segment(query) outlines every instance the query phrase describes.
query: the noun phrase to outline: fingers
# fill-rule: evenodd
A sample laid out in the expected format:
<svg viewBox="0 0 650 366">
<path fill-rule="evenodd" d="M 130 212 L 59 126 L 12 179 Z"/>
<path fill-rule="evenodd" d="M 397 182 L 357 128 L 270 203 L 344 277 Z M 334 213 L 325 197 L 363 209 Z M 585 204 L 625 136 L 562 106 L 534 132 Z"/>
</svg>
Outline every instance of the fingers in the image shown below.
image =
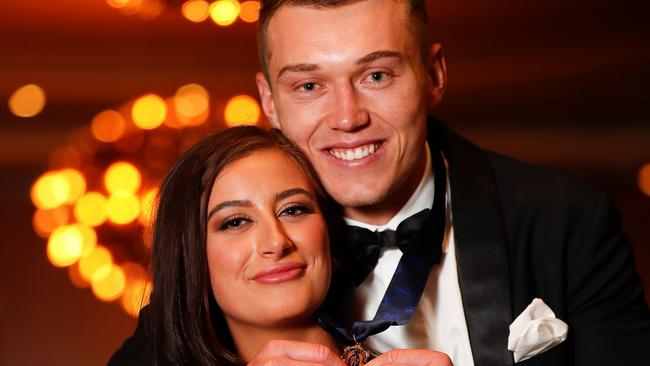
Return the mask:
<svg viewBox="0 0 650 366">
<path fill-rule="evenodd" d="M 337 354 L 324 345 L 293 341 L 277 340 L 273 340 L 266 344 L 248 365 L 251 366 L 273 366 L 277 365 L 300 366 L 314 365 L 327 366 L 344 366 Z"/>
<path fill-rule="evenodd" d="M 432 350 L 412 349 L 403 349 L 399 350 L 391 350 L 381 355 L 368 363 L 367 366 L 449 366 L 453 366 L 453 365 L 450 359 L 446 354 Z"/>
</svg>

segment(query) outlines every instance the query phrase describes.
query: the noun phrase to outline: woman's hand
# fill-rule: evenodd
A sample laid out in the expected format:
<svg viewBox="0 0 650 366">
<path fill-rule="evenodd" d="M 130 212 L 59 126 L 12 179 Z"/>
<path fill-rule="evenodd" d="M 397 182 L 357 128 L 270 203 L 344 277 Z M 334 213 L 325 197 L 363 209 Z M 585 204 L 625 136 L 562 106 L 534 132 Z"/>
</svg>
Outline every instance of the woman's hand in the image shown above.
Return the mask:
<svg viewBox="0 0 650 366">
<path fill-rule="evenodd" d="M 341 360 L 336 353 L 324 345 L 293 341 L 277 340 L 273 340 L 266 344 L 258 354 L 248 364 L 248 366 L 344 366 Z"/>
<path fill-rule="evenodd" d="M 450 358 L 446 354 L 432 350 L 420 349 L 399 349 L 386 352 L 366 364 L 366 366 L 453 366 Z"/>
</svg>

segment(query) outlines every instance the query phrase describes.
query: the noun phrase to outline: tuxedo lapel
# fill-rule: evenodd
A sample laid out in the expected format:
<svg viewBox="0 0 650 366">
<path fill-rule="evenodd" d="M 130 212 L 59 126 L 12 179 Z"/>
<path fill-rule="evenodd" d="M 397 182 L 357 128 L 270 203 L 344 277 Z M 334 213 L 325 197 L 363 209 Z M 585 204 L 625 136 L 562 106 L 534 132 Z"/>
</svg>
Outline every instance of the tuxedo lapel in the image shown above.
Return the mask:
<svg viewBox="0 0 650 366">
<path fill-rule="evenodd" d="M 463 304 L 475 366 L 501 366 L 513 364 L 512 354 L 507 348 L 508 327 L 512 320 L 509 268 L 506 233 L 493 172 L 487 158 L 479 148 L 458 136 L 445 126 L 441 126 L 436 120 L 429 124 L 428 139 L 431 149 L 438 147 L 443 151 L 448 162 L 454 234 L 459 281 Z"/>
</svg>

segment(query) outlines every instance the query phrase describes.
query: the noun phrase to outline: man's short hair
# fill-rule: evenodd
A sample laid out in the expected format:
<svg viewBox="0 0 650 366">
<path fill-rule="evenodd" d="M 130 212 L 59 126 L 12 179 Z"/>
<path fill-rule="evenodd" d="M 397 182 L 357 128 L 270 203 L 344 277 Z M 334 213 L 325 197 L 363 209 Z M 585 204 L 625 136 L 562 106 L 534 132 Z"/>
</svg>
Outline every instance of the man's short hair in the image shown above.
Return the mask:
<svg viewBox="0 0 650 366">
<path fill-rule="evenodd" d="M 344 6 L 365 0 L 262 0 L 258 23 L 257 41 L 258 45 L 258 55 L 261 67 L 268 81 L 270 82 L 268 71 L 268 48 L 266 36 L 269 22 L 277 10 L 284 6 L 303 6 L 317 8 L 323 8 Z M 426 10 L 425 0 L 395 0 L 404 2 L 407 4 L 412 22 L 412 31 L 420 45 L 420 51 L 423 64 L 427 65 L 430 50 L 433 43 L 433 40 Z"/>
</svg>

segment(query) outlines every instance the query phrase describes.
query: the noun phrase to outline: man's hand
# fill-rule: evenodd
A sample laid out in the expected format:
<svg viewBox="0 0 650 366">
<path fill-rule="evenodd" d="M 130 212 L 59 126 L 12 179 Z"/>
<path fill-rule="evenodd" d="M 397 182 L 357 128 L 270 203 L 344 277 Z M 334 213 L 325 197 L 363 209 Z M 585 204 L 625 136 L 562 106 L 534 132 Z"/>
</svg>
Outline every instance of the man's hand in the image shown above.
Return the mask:
<svg viewBox="0 0 650 366">
<path fill-rule="evenodd" d="M 248 366 L 344 366 L 341 360 L 334 351 L 323 345 L 295 341 L 273 340 L 266 344 L 258 354 L 248 364 Z"/>
<path fill-rule="evenodd" d="M 446 354 L 436 351 L 421 349 L 399 349 L 389 351 L 383 354 L 366 364 L 366 366 L 453 366 L 450 358 Z"/>
</svg>

